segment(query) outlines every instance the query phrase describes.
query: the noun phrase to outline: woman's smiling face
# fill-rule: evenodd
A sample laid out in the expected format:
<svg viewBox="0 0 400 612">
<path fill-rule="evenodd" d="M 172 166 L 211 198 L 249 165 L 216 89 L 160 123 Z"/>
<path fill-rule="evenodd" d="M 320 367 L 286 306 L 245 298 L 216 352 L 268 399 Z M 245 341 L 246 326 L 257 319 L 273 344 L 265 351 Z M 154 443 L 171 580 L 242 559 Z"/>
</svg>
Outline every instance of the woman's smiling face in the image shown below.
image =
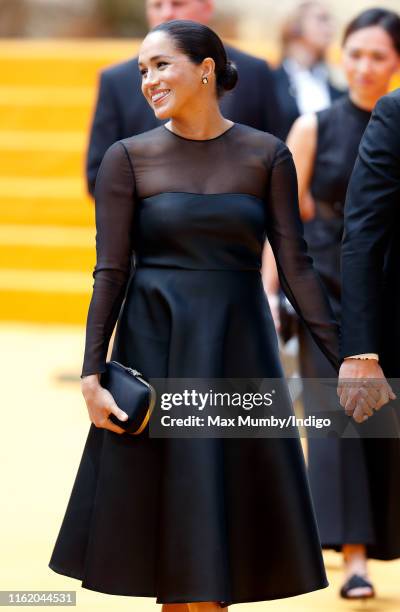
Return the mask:
<svg viewBox="0 0 400 612">
<path fill-rule="evenodd" d="M 147 35 L 141 46 L 139 56 L 139 68 L 142 75 L 142 92 L 148 102 L 153 109 L 157 119 L 167 119 L 176 116 L 191 107 L 195 107 L 204 94 L 204 86 L 201 79 L 205 73 L 211 81 L 208 67 L 207 69 L 207 60 L 201 64 L 197 65 L 186 55 L 175 46 L 173 38 L 164 32 L 156 31 Z"/>
</svg>

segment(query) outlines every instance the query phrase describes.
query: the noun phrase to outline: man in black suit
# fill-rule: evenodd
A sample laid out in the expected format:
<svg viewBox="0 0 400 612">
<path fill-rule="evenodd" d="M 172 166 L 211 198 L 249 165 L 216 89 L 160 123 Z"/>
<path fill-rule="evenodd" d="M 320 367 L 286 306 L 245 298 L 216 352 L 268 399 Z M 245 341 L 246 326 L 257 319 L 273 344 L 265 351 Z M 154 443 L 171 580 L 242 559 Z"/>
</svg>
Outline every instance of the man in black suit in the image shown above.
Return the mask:
<svg viewBox="0 0 400 612">
<path fill-rule="evenodd" d="M 343 95 L 343 91 L 334 86 L 330 79 L 329 70 L 326 60 L 326 54 L 334 36 L 334 24 L 333 17 L 329 9 L 323 2 L 306 0 L 297 5 L 286 17 L 281 30 L 282 62 L 273 73 L 282 122 L 281 137 L 286 138 L 294 122 L 301 114 L 315 112 L 327 107 L 339 97 Z"/>
<path fill-rule="evenodd" d="M 141 78 L 136 57 L 111 67 L 101 73 L 97 103 L 92 124 L 86 163 L 88 191 L 93 195 L 97 172 L 106 149 L 117 140 L 147 131 L 163 123 L 157 119 L 141 92 Z M 272 72 L 266 62 L 226 45 L 227 54 L 238 68 L 239 78 L 237 86 L 222 98 L 221 107 L 224 116 L 236 122 L 242 123 L 279 136 L 281 122 L 278 116 L 279 111 L 274 89 Z M 146 0 L 146 14 L 150 28 L 173 19 L 189 19 L 206 24 L 211 19 L 214 7 L 214 0 Z"/>
<path fill-rule="evenodd" d="M 273 74 L 275 83 L 275 88 L 280 110 L 282 125 L 280 132 L 280 137 L 285 140 L 294 122 L 301 115 L 296 96 L 296 90 L 292 83 L 292 78 L 287 68 L 287 61 L 276 68 Z M 326 89 L 329 96 L 329 104 L 333 102 L 344 94 L 344 90 L 339 89 L 332 84 L 328 78 L 328 74 L 324 66 L 320 64 L 315 71 L 320 73 L 320 79 L 321 83 Z M 310 110 L 304 112 L 314 112 L 312 105 L 312 100 L 310 97 Z"/>
<path fill-rule="evenodd" d="M 400 88 L 379 100 L 374 110 L 363 137 L 348 189 L 345 207 L 345 224 L 342 248 L 342 324 L 341 355 L 344 360 L 341 367 L 338 392 L 341 396 L 341 404 L 359 423 L 373 414 L 371 407 L 378 409 L 390 400 L 396 397 L 384 376 L 400 378 Z M 347 389 L 343 383 L 345 379 L 376 380 L 380 396 L 372 397 L 371 393 L 365 402 L 359 387 Z"/>
</svg>

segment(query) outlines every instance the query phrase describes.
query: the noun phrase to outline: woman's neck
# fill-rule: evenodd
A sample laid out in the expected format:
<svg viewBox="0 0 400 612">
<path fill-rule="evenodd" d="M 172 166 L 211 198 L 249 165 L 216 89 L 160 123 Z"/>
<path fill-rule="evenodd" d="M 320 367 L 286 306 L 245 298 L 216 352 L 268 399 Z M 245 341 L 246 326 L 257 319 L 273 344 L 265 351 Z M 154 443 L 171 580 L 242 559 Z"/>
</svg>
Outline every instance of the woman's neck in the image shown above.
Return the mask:
<svg viewBox="0 0 400 612">
<path fill-rule="evenodd" d="M 205 104 L 201 109 L 192 109 L 186 114 L 182 114 L 179 116 L 173 117 L 167 122 L 166 127 L 175 133 L 186 138 L 197 140 L 210 139 L 218 136 L 231 126 L 233 122 L 224 118 L 220 111 L 218 103 L 212 103 Z"/>
<path fill-rule="evenodd" d="M 354 90 L 350 90 L 349 93 L 350 100 L 358 107 L 364 110 L 368 111 L 372 111 L 376 104 L 379 99 L 389 91 L 383 90 L 382 92 L 369 95 L 368 96 Z"/>
</svg>

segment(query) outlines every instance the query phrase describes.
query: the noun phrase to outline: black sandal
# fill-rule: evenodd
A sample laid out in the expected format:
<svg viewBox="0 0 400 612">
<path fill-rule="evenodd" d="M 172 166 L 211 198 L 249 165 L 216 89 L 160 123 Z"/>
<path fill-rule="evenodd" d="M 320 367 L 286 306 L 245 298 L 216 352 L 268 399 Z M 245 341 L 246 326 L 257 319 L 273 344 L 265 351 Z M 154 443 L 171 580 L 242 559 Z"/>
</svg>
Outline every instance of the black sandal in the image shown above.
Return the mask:
<svg viewBox="0 0 400 612">
<path fill-rule="evenodd" d="M 343 585 L 340 590 L 340 596 L 345 599 L 363 599 L 375 597 L 375 593 L 374 588 L 371 582 L 367 580 L 363 577 L 357 574 L 353 574 Z M 348 592 L 356 588 L 362 588 L 367 587 L 371 589 L 371 593 L 362 595 L 352 596 Z"/>
</svg>

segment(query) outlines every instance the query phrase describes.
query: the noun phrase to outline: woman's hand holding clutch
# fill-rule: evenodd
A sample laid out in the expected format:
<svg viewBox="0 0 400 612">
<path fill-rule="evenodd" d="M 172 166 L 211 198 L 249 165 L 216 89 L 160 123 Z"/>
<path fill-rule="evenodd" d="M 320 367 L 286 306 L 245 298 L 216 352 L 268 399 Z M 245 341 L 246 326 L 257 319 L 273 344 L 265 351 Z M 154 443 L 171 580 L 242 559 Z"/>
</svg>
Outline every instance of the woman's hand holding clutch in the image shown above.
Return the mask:
<svg viewBox="0 0 400 612">
<path fill-rule="evenodd" d="M 124 429 L 113 423 L 109 420 L 109 414 L 113 413 L 117 418 L 123 421 L 128 420 L 128 415 L 118 407 L 112 395 L 108 390 L 101 386 L 97 374 L 84 377 L 81 385 L 82 393 L 85 399 L 91 422 L 97 427 L 101 427 L 117 433 L 125 433 Z"/>
</svg>

